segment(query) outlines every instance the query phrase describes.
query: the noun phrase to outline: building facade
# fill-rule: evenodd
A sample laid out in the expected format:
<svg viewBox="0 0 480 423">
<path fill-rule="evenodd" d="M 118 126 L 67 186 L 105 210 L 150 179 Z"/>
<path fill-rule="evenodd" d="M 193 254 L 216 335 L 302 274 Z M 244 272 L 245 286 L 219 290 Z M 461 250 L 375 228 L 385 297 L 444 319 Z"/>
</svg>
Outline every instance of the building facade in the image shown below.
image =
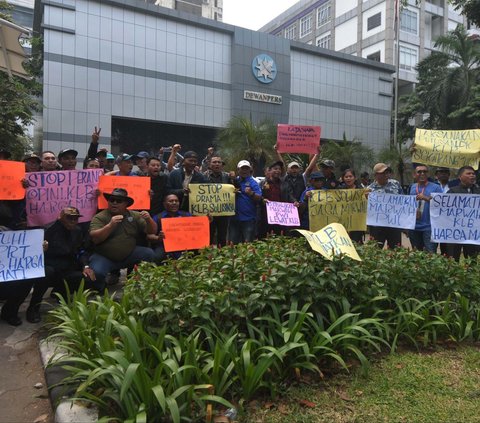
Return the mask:
<svg viewBox="0 0 480 423">
<path fill-rule="evenodd" d="M 355 137 L 375 149 L 388 145 L 390 132 L 392 77 L 393 67 L 380 63 L 249 30 L 132 0 L 44 0 L 36 3 L 35 28 L 44 34 L 44 72 L 42 148 L 56 152 L 72 146 L 84 157 L 94 125 L 102 128 L 100 143 L 109 147 L 114 152 L 156 151 L 159 147 L 179 142 L 188 148 L 204 151 L 214 140 L 216 131 L 225 126 L 232 116 L 243 115 L 257 122 L 267 117 L 277 123 L 321 125 L 323 138 L 341 140 L 344 132 L 349 140 Z"/>
<path fill-rule="evenodd" d="M 147 3 L 152 3 L 158 6 L 164 7 L 200 16 L 218 21 L 223 21 L 223 0 L 146 0 Z"/>
<path fill-rule="evenodd" d="M 396 61 L 395 34 L 395 0 L 302 0 L 261 28 L 260 31 L 317 46 L 354 55 L 360 57 L 394 65 Z M 459 23 L 468 27 L 467 19 L 454 10 L 447 0 L 425 0 L 416 4 L 415 0 L 409 0 L 409 5 L 403 8 L 400 15 L 400 49 L 399 72 L 400 94 L 411 92 L 416 81 L 415 65 L 433 50 L 436 38 L 455 28 Z"/>
</svg>

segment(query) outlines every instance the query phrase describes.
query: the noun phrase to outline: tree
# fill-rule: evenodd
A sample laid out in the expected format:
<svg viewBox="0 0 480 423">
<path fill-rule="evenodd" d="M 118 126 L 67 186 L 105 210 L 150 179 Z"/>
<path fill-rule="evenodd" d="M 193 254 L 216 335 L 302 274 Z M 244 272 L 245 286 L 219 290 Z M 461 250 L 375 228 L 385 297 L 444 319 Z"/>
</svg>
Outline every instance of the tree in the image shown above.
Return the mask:
<svg viewBox="0 0 480 423">
<path fill-rule="evenodd" d="M 473 23 L 480 28 L 480 0 L 449 0 L 455 6 L 455 10 L 459 11 L 466 16 L 469 21 Z"/>
<path fill-rule="evenodd" d="M 221 130 L 218 136 L 218 144 L 220 153 L 229 166 L 235 168 L 238 161 L 244 159 L 249 161 L 252 165 L 255 173 L 258 175 L 262 168 L 269 160 L 273 161 L 276 157 L 274 147 L 276 140 L 276 125 L 270 120 L 263 120 L 257 124 L 253 123 L 252 120 L 242 116 L 234 116 L 230 120 L 225 128 Z"/>
<path fill-rule="evenodd" d="M 347 140 L 345 132 L 343 134 L 343 140 L 338 142 L 330 141 L 322 144 L 321 154 L 322 158 L 334 160 L 337 168 L 342 169 L 351 168 L 359 172 L 368 169 L 373 165 L 374 159 L 374 153 L 372 149 L 362 144 L 354 138 L 351 141 Z"/>
<path fill-rule="evenodd" d="M 31 79 L 25 79 L 15 76 L 11 77 L 6 73 L 0 71 L 0 148 L 10 150 L 15 157 L 19 158 L 24 154 L 25 150 L 29 144 L 29 140 L 26 136 L 26 127 L 34 122 L 34 113 L 40 109 L 40 104 L 37 98 L 42 94 L 41 85 L 36 78 L 41 74 L 41 65 L 42 61 L 40 55 L 36 54 L 24 64 L 24 68 L 31 74 Z M 4 1 L 0 1 L 0 17 L 4 19 L 11 20 L 8 14 L 9 7 Z M 37 51 L 41 50 L 40 47 L 41 40 L 35 38 L 32 42 L 32 47 Z"/>
<path fill-rule="evenodd" d="M 479 127 L 480 121 L 474 109 L 480 100 L 478 86 L 480 82 L 480 43 L 469 36 L 463 26 L 459 26 L 454 30 L 436 40 L 435 47 L 439 49 L 421 61 L 417 66 L 419 82 L 414 93 L 407 97 L 406 101 L 400 112 L 400 118 L 403 122 L 420 114 L 428 114 L 422 125 L 426 128 L 443 129 L 469 129 Z"/>
</svg>

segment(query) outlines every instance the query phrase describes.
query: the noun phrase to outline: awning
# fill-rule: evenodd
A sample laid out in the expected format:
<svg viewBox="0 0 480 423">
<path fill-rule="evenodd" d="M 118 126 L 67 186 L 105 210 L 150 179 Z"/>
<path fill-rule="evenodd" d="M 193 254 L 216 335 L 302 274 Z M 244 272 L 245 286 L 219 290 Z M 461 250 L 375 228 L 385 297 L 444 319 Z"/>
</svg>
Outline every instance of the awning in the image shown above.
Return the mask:
<svg viewBox="0 0 480 423">
<path fill-rule="evenodd" d="M 0 70 L 7 72 L 10 76 L 15 75 L 26 78 L 28 77 L 27 73 L 21 64 L 27 57 L 22 46 L 20 45 L 19 38 L 22 35 L 31 35 L 29 30 L 19 26 L 0 18 Z"/>
</svg>

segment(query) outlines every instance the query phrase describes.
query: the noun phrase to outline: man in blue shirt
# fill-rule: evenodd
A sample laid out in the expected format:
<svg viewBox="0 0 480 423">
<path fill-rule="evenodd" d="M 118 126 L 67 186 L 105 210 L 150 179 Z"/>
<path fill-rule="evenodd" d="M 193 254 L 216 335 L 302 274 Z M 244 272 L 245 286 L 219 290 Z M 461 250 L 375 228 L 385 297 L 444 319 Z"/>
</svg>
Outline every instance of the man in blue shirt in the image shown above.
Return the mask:
<svg viewBox="0 0 480 423">
<path fill-rule="evenodd" d="M 415 168 L 414 177 L 417 182 L 412 185 L 410 189 L 410 195 L 415 195 L 418 203 L 417 214 L 415 229 L 409 231 L 409 238 L 413 248 L 426 251 L 433 253 L 436 253 L 438 245 L 431 241 L 431 226 L 429 209 L 430 205 L 430 201 L 433 193 L 442 193 L 443 191 L 440 185 L 428 181 L 428 166 L 419 163 Z"/>
<path fill-rule="evenodd" d="M 237 171 L 238 175 L 234 182 L 237 189 L 236 196 L 236 212 L 230 221 L 229 232 L 229 240 L 235 244 L 242 242 L 251 242 L 255 239 L 257 226 L 257 204 L 262 199 L 260 186 L 251 175 L 252 171 L 251 164 L 246 160 L 241 160 L 237 166 Z"/>
</svg>

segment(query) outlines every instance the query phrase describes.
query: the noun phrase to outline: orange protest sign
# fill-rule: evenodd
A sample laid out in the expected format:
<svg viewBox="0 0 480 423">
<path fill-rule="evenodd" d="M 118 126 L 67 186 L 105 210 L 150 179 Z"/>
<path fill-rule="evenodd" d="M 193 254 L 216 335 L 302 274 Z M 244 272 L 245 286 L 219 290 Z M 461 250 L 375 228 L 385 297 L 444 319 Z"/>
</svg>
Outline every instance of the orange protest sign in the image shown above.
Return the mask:
<svg viewBox="0 0 480 423">
<path fill-rule="evenodd" d="M 165 252 L 169 252 L 199 249 L 209 246 L 210 242 L 210 233 L 209 220 L 207 216 L 199 216 L 197 217 L 187 217 L 165 218 L 161 219 L 162 231 L 165 234 L 164 243 Z"/>
<path fill-rule="evenodd" d="M 25 164 L 22 162 L 8 161 L 0 160 L 0 200 L 17 200 L 25 198 L 25 189 L 22 184 L 22 181 L 25 177 Z"/>
<path fill-rule="evenodd" d="M 99 177 L 99 183 L 98 188 L 100 192 L 98 199 L 98 207 L 101 209 L 105 209 L 109 206 L 103 195 L 105 193 L 111 193 L 114 188 L 122 188 L 128 191 L 128 196 L 134 199 L 134 203 L 128 208 L 135 210 L 150 210 L 150 193 L 149 193 L 151 182 L 149 177 L 125 176 L 104 176 Z"/>
</svg>

